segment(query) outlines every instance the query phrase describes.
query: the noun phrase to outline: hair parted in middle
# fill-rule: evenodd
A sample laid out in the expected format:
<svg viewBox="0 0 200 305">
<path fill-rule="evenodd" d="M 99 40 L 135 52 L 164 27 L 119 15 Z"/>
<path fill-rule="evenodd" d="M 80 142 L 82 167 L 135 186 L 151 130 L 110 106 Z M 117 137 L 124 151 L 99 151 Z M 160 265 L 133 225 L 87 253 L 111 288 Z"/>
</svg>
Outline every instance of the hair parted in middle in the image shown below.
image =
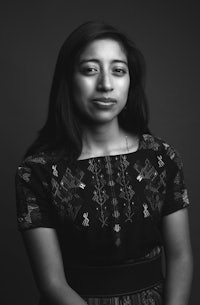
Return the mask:
<svg viewBox="0 0 200 305">
<path fill-rule="evenodd" d="M 118 42 L 123 46 L 127 56 L 130 79 L 130 84 L 126 107 L 121 112 L 118 117 L 119 123 L 124 130 L 140 135 L 143 133 L 149 133 L 148 124 L 149 117 L 147 100 L 144 90 L 145 62 L 142 54 L 131 40 L 123 33 L 112 26 L 103 22 L 89 21 L 81 25 L 70 34 L 61 47 L 56 64 L 50 93 L 48 114 L 46 122 L 42 129 L 40 130 L 37 138 L 28 150 L 26 156 L 37 152 L 48 151 L 55 151 L 66 154 L 71 159 L 77 159 L 82 151 L 82 130 L 79 118 L 75 109 L 72 96 L 74 68 L 79 57 L 88 44 L 97 39 L 110 38 Z"/>
</svg>

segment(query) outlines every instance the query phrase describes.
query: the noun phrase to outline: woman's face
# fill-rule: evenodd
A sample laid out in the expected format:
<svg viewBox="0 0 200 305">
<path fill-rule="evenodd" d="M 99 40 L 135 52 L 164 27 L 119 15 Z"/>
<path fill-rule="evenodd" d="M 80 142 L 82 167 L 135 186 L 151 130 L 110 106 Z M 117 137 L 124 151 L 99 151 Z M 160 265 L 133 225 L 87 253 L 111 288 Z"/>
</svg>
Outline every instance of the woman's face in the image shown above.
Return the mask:
<svg viewBox="0 0 200 305">
<path fill-rule="evenodd" d="M 88 121 L 98 124 L 107 123 L 111 121 L 116 120 L 118 115 L 124 107 L 127 101 L 130 82 L 130 78 L 126 53 L 122 45 L 113 39 L 106 38 L 104 39 L 97 39 L 90 43 L 84 50 L 80 56 L 75 68 L 73 82 L 74 80 L 73 95 L 74 101 L 80 112 L 86 117 Z"/>
</svg>

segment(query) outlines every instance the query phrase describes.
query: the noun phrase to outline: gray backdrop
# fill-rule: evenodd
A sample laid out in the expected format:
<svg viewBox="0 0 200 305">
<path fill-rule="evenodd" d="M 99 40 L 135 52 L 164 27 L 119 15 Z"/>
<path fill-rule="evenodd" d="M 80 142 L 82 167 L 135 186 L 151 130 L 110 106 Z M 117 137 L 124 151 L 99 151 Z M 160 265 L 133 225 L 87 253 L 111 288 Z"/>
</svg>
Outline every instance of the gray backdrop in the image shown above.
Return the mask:
<svg viewBox="0 0 200 305">
<path fill-rule="evenodd" d="M 190 216 L 192 241 L 195 260 L 195 273 L 190 304 L 199 304 L 198 282 L 200 275 L 199 216 L 200 211 L 198 191 L 199 183 L 199 159 L 200 148 L 199 144 L 198 123 L 199 109 L 200 57 L 200 23 L 198 1 L 146 1 L 142 0 L 134 1 L 111 1 L 107 0 L 95 1 L 66 1 L 52 0 L 32 1 L 8 1 L 1 2 L 0 14 L 1 52 L 0 78 L 1 94 L 0 122 L 1 126 L 1 211 L 0 215 L 1 235 L 1 273 L 1 304 L 9 304 L 32 305 L 37 304 L 38 293 L 32 277 L 31 271 L 21 238 L 16 228 L 14 180 L 14 174 L 17 166 L 25 150 L 34 138 L 37 130 L 41 127 L 46 117 L 49 91 L 58 51 L 65 38 L 76 26 L 85 21 L 95 18 L 102 19 L 120 28 L 128 33 L 145 55 L 147 66 L 147 79 L 146 88 L 151 110 L 151 122 L 150 127 L 155 134 L 163 138 L 178 149 L 182 156 L 184 162 L 185 174 L 191 201 Z"/>
</svg>

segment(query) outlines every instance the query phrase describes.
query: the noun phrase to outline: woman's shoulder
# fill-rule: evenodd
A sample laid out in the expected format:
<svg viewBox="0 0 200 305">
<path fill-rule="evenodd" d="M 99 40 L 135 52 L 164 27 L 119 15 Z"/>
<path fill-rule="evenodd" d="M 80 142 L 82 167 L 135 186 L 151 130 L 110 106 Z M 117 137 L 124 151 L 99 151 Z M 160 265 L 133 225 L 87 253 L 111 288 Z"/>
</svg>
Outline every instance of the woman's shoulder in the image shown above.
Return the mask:
<svg viewBox="0 0 200 305">
<path fill-rule="evenodd" d="M 33 153 L 33 154 L 26 156 L 22 159 L 17 168 L 17 173 L 24 172 L 32 172 L 36 173 L 40 175 L 48 175 L 52 172 L 52 168 L 53 168 L 58 165 L 56 164 L 58 163 L 56 154 L 53 152 L 46 152 L 42 151 L 42 152 Z"/>
<path fill-rule="evenodd" d="M 47 179 L 51 179 L 52 175 L 58 177 L 58 178 L 64 173 L 69 162 L 67 156 L 60 155 L 60 153 L 53 151 L 42 151 L 27 156 L 23 158 L 17 169 L 17 175 L 21 174 L 22 173 L 29 173 L 36 175 L 40 177 L 44 177 Z"/>
<path fill-rule="evenodd" d="M 55 155 L 53 153 L 45 152 L 38 152 L 24 157 L 21 162 L 21 165 L 30 165 L 34 166 L 34 165 L 43 167 L 47 166 L 52 163 L 53 163 L 55 159 Z"/>
<path fill-rule="evenodd" d="M 22 159 L 17 168 L 15 174 L 16 182 L 19 182 L 19 185 L 23 180 L 23 184 L 25 182 L 31 185 L 37 185 L 41 182 L 42 184 L 48 186 L 53 176 L 55 176 L 59 178 L 57 173 L 62 173 L 63 171 L 64 166 L 58 165 L 58 155 L 53 152 L 39 152 L 27 156 Z"/>
<path fill-rule="evenodd" d="M 170 162 L 176 163 L 180 168 L 182 166 L 182 162 L 181 157 L 179 152 L 174 146 L 170 144 L 162 138 L 161 137 L 150 134 L 143 134 L 141 138 L 141 142 L 140 147 L 142 149 L 146 149 L 154 151 L 161 155 L 164 158 Z"/>
<path fill-rule="evenodd" d="M 152 134 L 142 134 L 141 139 L 141 148 L 145 148 L 150 149 L 156 151 L 162 150 L 167 151 L 171 149 L 176 150 L 174 147 L 162 138 L 158 136 L 156 136 Z"/>
</svg>

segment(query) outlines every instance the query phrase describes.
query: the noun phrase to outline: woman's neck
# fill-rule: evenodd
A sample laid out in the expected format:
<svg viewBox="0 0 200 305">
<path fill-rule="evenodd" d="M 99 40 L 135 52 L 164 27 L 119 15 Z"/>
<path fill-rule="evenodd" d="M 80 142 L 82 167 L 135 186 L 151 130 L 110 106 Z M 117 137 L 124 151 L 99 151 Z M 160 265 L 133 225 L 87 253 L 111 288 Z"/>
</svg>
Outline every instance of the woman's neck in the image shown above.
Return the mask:
<svg viewBox="0 0 200 305">
<path fill-rule="evenodd" d="M 82 152 L 79 159 L 83 159 L 92 157 L 109 155 L 113 154 L 128 153 L 129 149 L 127 139 L 127 133 L 119 127 L 118 123 L 116 124 L 107 124 L 109 125 L 104 124 L 101 126 L 93 126 L 93 128 L 84 128 L 83 139 L 83 147 Z M 132 136 L 131 138 L 129 136 L 129 141 L 132 146 L 133 141 Z"/>
</svg>

